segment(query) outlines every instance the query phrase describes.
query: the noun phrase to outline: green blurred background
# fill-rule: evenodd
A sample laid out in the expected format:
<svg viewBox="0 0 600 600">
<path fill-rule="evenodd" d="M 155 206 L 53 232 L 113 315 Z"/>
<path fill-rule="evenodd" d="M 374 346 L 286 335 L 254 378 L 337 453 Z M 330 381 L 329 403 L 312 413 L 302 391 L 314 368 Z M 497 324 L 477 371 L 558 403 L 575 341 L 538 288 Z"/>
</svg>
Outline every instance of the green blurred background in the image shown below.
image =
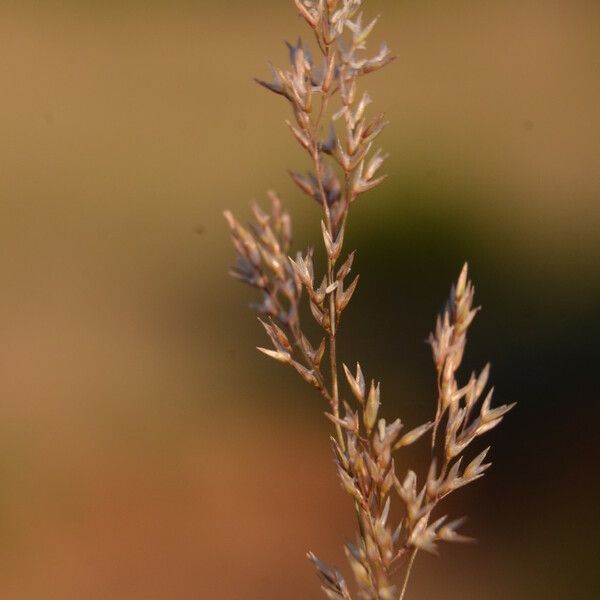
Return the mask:
<svg viewBox="0 0 600 600">
<path fill-rule="evenodd" d="M 283 123 L 287 108 L 250 81 L 266 74 L 266 61 L 285 62 L 284 39 L 295 39 L 302 26 L 290 2 L 6 1 L 0 5 L 0 133 L 0 597 L 7 600 L 297 599 L 319 597 L 318 584 L 303 553 L 310 548 L 327 561 L 344 565 L 341 542 L 353 533 L 352 511 L 334 476 L 321 404 L 289 373 L 253 351 L 264 335 L 245 305 L 252 297 L 224 275 L 233 257 L 221 212 L 226 206 L 247 217 L 246 203 L 278 188 L 294 215 L 298 240 L 318 245 L 318 209 L 295 191 L 284 170 L 305 164 Z M 367 80 L 377 110 L 385 110 L 391 122 L 381 139 L 390 156 L 387 182 L 356 204 L 348 238 L 363 279 L 342 329 L 341 358 L 348 363 L 360 359 L 368 375 L 383 379 L 384 409 L 412 426 L 432 415 L 434 377 L 425 339 L 463 261 L 468 258 L 484 309 L 471 335 L 465 373 L 491 359 L 498 402 L 518 401 L 518 408 L 492 436 L 494 466 L 489 476 L 452 502 L 452 514 L 472 516 L 466 530 L 481 540 L 475 547 L 443 547 L 441 557 L 418 560 L 409 598 L 548 600 L 597 598 L 599 360 L 600 318 L 600 5 L 585 0 L 458 0 L 454 2 L 369 0 L 367 14 L 384 14 L 373 40 L 386 39 L 399 57 L 386 71 Z"/>
</svg>

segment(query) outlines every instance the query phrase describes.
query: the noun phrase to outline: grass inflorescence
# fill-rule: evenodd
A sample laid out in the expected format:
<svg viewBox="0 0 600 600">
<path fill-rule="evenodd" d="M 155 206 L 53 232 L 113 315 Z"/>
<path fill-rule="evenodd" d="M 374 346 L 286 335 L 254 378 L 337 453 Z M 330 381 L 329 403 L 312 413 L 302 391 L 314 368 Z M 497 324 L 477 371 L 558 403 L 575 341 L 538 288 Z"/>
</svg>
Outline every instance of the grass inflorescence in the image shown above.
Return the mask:
<svg viewBox="0 0 600 600">
<path fill-rule="evenodd" d="M 474 289 L 465 264 L 429 339 L 435 364 L 437 401 L 433 420 L 406 431 L 400 418 L 390 423 L 380 417 L 381 392 L 378 381 L 367 382 L 359 363 L 353 369 L 339 363 L 336 344 L 342 318 L 358 285 L 358 276 L 351 278 L 354 253 L 344 254 L 344 240 L 352 204 L 386 178 L 379 173 L 386 156 L 375 144 L 386 123 L 383 113 L 369 116 L 370 95 L 357 89 L 365 76 L 385 68 L 394 58 L 385 43 L 373 54 L 367 54 L 367 41 L 378 19 L 362 22 L 362 0 L 294 0 L 314 39 L 314 53 L 306 43 L 288 44 L 291 65 L 286 69 L 272 67 L 272 78 L 256 82 L 286 100 L 293 114 L 287 124 L 293 137 L 310 159 L 313 169 L 305 174 L 290 170 L 292 181 L 322 210 L 321 230 L 327 264 L 315 266 L 312 249 L 290 256 L 292 241 L 291 219 L 276 192 L 269 192 L 270 209 L 252 206 L 254 223 L 244 228 L 228 210 L 226 214 L 238 260 L 230 274 L 260 291 L 259 301 L 254 305 L 272 345 L 258 350 L 293 369 L 322 396 L 328 407 L 327 415 L 334 429 L 331 439 L 340 481 L 355 507 L 357 522 L 356 542 L 346 544 L 345 551 L 355 581 L 352 588 L 341 573 L 309 553 L 327 596 L 333 600 L 404 600 L 411 569 L 419 550 L 435 553 L 439 542 L 469 542 L 458 530 L 464 521 L 437 514 L 444 499 L 456 490 L 479 479 L 491 464 L 485 462 L 489 447 L 467 461 L 465 454 L 473 441 L 499 424 L 512 405 L 491 408 L 492 391 L 486 392 L 490 365 L 461 384 L 456 377 L 465 351 L 467 332 L 479 309 L 474 304 Z M 400 475 L 393 456 L 406 447 L 429 438 L 431 453 L 430 466 L 424 477 L 412 470 Z M 322 339 L 310 342 L 304 330 L 299 306 L 307 300 L 312 316 L 322 331 Z M 401 518 L 393 523 L 389 513 L 392 502 L 399 502 L 403 508 Z M 349 394 L 341 394 L 342 372 Z"/>
</svg>

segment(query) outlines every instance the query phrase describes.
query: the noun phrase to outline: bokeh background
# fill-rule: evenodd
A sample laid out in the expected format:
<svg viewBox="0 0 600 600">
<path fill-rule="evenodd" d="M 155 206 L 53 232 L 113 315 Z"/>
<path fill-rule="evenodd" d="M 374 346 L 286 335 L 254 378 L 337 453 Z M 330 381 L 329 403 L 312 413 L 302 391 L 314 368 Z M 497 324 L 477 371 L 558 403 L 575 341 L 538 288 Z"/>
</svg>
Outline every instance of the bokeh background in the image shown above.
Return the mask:
<svg viewBox="0 0 600 600">
<path fill-rule="evenodd" d="M 248 216 L 246 204 L 273 186 L 281 192 L 294 216 L 298 240 L 318 245 L 318 209 L 295 191 L 284 170 L 304 164 L 284 125 L 286 106 L 251 83 L 252 75 L 265 76 L 267 60 L 286 61 L 283 39 L 295 39 L 302 26 L 290 2 L 3 0 L 0 6 L 0 595 L 5 600 L 297 599 L 319 597 L 316 578 L 303 553 L 310 548 L 329 562 L 344 565 L 341 542 L 354 531 L 352 511 L 334 476 L 321 404 L 294 376 L 253 351 L 264 335 L 246 306 L 252 296 L 225 276 L 232 254 L 221 213 L 226 206 Z M 367 81 L 377 109 L 385 109 L 391 122 L 381 141 L 390 154 L 387 183 L 357 203 L 348 237 L 363 279 L 344 324 L 340 353 L 344 361 L 360 360 L 369 375 L 382 379 L 385 410 L 414 426 L 433 411 L 433 369 L 425 339 L 464 260 L 469 260 L 483 309 L 471 336 L 465 373 L 491 359 L 497 400 L 520 405 L 491 437 L 495 465 L 489 476 L 457 497 L 451 511 L 472 516 L 466 530 L 480 538 L 477 547 L 443 547 L 440 558 L 419 557 L 409 598 L 548 600 L 598 598 L 598 444 L 600 336 L 600 4 L 591 0 L 368 1 L 367 14 L 384 13 L 373 40 L 386 39 L 399 57 L 389 69 Z"/>
</svg>

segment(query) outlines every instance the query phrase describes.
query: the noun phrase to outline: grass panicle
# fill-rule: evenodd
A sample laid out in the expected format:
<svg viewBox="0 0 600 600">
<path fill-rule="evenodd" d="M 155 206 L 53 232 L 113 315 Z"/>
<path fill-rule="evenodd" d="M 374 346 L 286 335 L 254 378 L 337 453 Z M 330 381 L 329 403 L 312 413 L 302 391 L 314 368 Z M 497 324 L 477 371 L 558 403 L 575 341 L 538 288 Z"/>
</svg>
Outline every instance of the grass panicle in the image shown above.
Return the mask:
<svg viewBox="0 0 600 600">
<path fill-rule="evenodd" d="M 467 333 L 479 309 L 474 306 L 474 289 L 465 264 L 429 339 L 436 373 L 437 402 L 434 419 L 407 431 L 399 418 L 390 423 L 380 417 L 381 384 L 365 378 L 359 363 L 353 370 L 338 361 L 336 341 L 344 313 L 356 290 L 359 276 L 351 277 L 354 253 L 344 254 L 344 241 L 351 205 L 386 178 L 379 172 L 387 156 L 375 144 L 386 123 L 384 114 L 370 114 L 370 94 L 357 91 L 364 77 L 387 66 L 394 58 L 385 43 L 374 54 L 367 51 L 367 42 L 378 19 L 363 21 L 361 0 L 295 0 L 295 7 L 308 26 L 314 50 L 302 40 L 288 45 L 290 64 L 286 69 L 272 67 L 272 78 L 256 82 L 285 99 L 291 110 L 291 119 L 286 122 L 292 137 L 309 157 L 313 170 L 304 174 L 290 170 L 291 179 L 322 211 L 321 229 L 327 264 L 314 265 L 312 249 L 290 256 L 292 240 L 291 219 L 277 194 L 269 191 L 269 211 L 253 206 L 253 224 L 244 228 L 229 211 L 225 213 L 238 258 L 230 274 L 259 291 L 259 301 L 253 305 L 272 345 L 258 350 L 293 369 L 322 396 L 328 408 L 327 416 L 333 426 L 332 444 L 340 481 L 354 506 L 358 523 L 355 541 L 344 546 L 355 584 L 350 586 L 341 573 L 309 553 L 327 597 L 333 600 L 404 600 L 411 569 L 419 550 L 436 553 L 439 542 L 467 542 L 471 539 L 458 532 L 465 519 L 450 519 L 439 510 L 446 496 L 482 477 L 491 464 L 485 462 L 489 447 L 468 462 L 464 455 L 478 438 L 499 424 L 512 405 L 491 408 L 492 391 L 486 392 L 490 365 L 461 384 L 456 377 L 465 351 Z M 424 478 L 412 470 L 400 475 L 396 469 L 394 453 L 429 437 L 431 449 L 431 464 Z M 322 338 L 310 341 L 304 331 L 299 309 L 302 301 L 308 302 L 312 316 L 322 331 Z M 391 522 L 390 506 L 397 502 L 403 507 L 401 519 Z M 348 398 L 340 392 L 342 378 L 348 384 Z"/>
</svg>

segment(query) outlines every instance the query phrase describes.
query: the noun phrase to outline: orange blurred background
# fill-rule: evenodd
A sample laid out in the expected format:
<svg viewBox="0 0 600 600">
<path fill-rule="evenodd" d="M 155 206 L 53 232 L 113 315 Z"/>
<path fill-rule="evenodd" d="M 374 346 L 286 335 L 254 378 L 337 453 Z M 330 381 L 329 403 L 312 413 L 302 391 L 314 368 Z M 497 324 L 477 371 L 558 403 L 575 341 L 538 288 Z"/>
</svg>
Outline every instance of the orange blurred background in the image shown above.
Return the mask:
<svg viewBox="0 0 600 600">
<path fill-rule="evenodd" d="M 319 243 L 317 207 L 298 195 L 285 172 L 305 163 L 283 124 L 287 107 L 252 83 L 252 76 L 265 76 L 267 60 L 286 62 L 284 39 L 295 39 L 303 26 L 290 2 L 4 1 L 0 7 L 0 107 L 0 598 L 10 600 L 294 599 L 319 597 L 318 582 L 303 553 L 310 549 L 327 561 L 344 566 L 342 543 L 354 530 L 351 507 L 335 479 L 322 405 L 291 373 L 259 356 L 252 347 L 264 343 L 263 333 L 245 304 L 252 296 L 225 276 L 233 256 L 221 213 L 225 207 L 247 216 L 246 203 L 275 186 L 293 213 L 300 245 Z M 432 414 L 434 377 L 425 339 L 465 258 L 469 260 L 483 310 L 472 333 L 465 372 L 492 360 L 497 402 L 519 401 L 519 407 L 490 438 L 495 465 L 486 478 L 451 502 L 452 514 L 472 516 L 465 531 L 480 538 L 477 547 L 444 547 L 439 558 L 419 557 L 408 598 L 545 600 L 597 598 L 597 443 L 600 316 L 600 4 L 586 0 L 422 1 L 364 0 L 367 15 L 384 15 L 372 38 L 388 40 L 399 60 L 367 82 L 377 110 L 385 110 L 391 122 L 381 141 L 390 154 L 387 182 L 356 204 L 347 246 L 357 249 L 361 284 L 342 330 L 341 359 L 362 362 L 368 375 L 382 379 L 385 410 L 413 426 Z"/>
</svg>

